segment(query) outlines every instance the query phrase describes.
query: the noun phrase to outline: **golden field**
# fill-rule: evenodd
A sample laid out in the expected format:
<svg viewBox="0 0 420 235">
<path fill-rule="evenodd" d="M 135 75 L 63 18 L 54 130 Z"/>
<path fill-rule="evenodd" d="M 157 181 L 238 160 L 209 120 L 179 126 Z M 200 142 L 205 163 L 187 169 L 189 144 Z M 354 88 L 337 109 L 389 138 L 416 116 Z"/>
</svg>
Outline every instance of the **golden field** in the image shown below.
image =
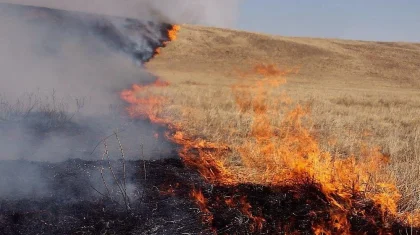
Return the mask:
<svg viewBox="0 0 420 235">
<path fill-rule="evenodd" d="M 187 135 L 230 146 L 243 146 L 253 131 L 253 123 L 256 117 L 254 108 L 239 110 L 238 103 L 246 101 L 246 97 L 256 97 L 259 93 L 257 83 L 261 78 L 251 72 L 254 67 L 260 65 L 274 65 L 283 71 L 292 70 L 289 74 L 284 76 L 276 75 L 282 82 L 284 77 L 288 82 L 277 87 L 265 88 L 263 97 L 270 126 L 282 130 L 285 116 L 299 104 L 308 113 L 302 117 L 302 124 L 319 144 L 321 149 L 337 157 L 360 156 L 364 146 L 378 146 L 383 154 L 389 157 L 389 166 L 385 170 L 391 177 L 395 177 L 402 196 L 400 207 L 400 211 L 420 209 L 420 44 L 411 43 L 371 42 L 329 39 L 281 37 L 223 29 L 209 28 L 198 26 L 182 25 L 176 40 L 160 50 L 160 54 L 146 65 L 149 70 L 171 84 L 150 91 L 164 97 L 166 104 L 156 111 L 157 116 L 169 119 L 180 126 Z M 246 163 L 241 160 L 240 149 L 223 158 L 224 164 L 234 168 Z M 258 175 L 258 167 L 254 167 L 245 174 Z M 241 93 L 245 86 L 250 92 L 245 95 Z M 247 164 L 259 164 L 257 161 Z"/>
</svg>

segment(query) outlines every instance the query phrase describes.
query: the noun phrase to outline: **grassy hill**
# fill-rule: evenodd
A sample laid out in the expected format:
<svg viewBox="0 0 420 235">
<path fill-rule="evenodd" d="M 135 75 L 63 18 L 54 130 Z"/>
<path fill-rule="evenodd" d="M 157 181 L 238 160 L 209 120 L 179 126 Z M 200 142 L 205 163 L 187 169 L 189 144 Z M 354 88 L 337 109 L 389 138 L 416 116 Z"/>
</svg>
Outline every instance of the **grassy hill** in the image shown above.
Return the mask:
<svg viewBox="0 0 420 235">
<path fill-rule="evenodd" d="M 170 44 L 163 51 L 162 55 L 158 56 L 149 66 L 164 71 L 196 73 L 204 73 L 212 75 L 225 75 L 230 73 L 233 68 L 246 67 L 260 62 L 276 64 L 281 67 L 296 66 L 301 66 L 300 74 L 292 82 L 303 83 L 309 83 L 313 85 L 331 85 L 338 86 L 364 88 L 368 85 L 378 88 L 393 88 L 397 87 L 416 88 L 420 86 L 420 44 L 391 42 L 374 42 L 328 39 L 283 37 L 259 34 L 247 32 L 187 25 L 183 25 L 176 42 Z"/>
<path fill-rule="evenodd" d="M 246 71 L 259 64 L 272 64 L 282 69 L 300 67 L 299 73 L 286 76 L 287 82 L 281 89 L 270 93 L 269 103 L 273 109 L 271 113 L 271 124 L 275 126 L 281 117 L 273 105 L 285 94 L 295 103 L 308 104 L 311 110 L 310 118 L 306 125 L 317 138 L 322 149 L 341 156 L 357 155 L 362 145 L 379 146 L 384 154 L 391 156 L 391 166 L 388 173 L 397 177 L 398 187 L 403 193 L 403 209 L 420 208 L 420 167 L 420 69 L 420 44 L 396 42 L 375 42 L 329 39 L 282 37 L 239 31 L 187 25 L 182 25 L 176 41 L 170 43 L 147 65 L 148 69 L 173 84 L 159 93 L 169 98 L 170 102 L 159 114 L 180 123 L 188 134 L 202 137 L 211 141 L 224 142 L 231 144 L 241 143 L 250 131 L 252 119 L 252 113 L 238 114 L 232 89 L 232 85 L 238 82 L 238 71 Z"/>
</svg>

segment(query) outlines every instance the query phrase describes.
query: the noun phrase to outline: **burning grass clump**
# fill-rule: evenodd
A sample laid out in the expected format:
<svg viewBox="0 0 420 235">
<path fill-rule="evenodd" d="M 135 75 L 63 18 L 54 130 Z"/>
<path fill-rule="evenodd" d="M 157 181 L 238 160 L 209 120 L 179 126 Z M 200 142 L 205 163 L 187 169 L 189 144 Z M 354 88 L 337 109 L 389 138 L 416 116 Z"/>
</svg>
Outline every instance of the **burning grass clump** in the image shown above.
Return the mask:
<svg viewBox="0 0 420 235">
<path fill-rule="evenodd" d="M 238 190 L 225 194 L 207 194 L 194 190 L 190 193 L 205 216 L 204 223 L 215 223 L 218 230 L 235 220 L 233 217 L 221 222 L 215 218 L 227 212 L 216 212 L 220 208 L 222 197 L 238 195 L 239 202 L 228 200 L 227 205 L 233 205 L 254 224 L 245 231 L 254 231 L 263 229 L 266 222 L 267 226 L 292 226 L 291 231 L 299 231 L 301 225 L 303 231 L 311 231 L 318 234 L 345 233 L 393 231 L 395 226 L 405 227 L 414 226 L 418 223 L 418 213 L 404 214 L 399 212 L 399 204 L 401 196 L 397 188 L 394 176 L 389 174 L 388 165 L 390 160 L 376 147 L 362 146 L 360 154 L 343 157 L 321 149 L 313 131 L 305 124 L 310 121 L 310 107 L 302 105 L 293 106 L 290 98 L 285 95 L 280 96 L 274 90 L 285 83 L 284 75 L 297 70 L 282 71 L 272 66 L 260 65 L 251 71 L 241 74 L 238 84 L 231 85 L 233 97 L 224 107 L 231 107 L 238 119 L 226 120 L 222 118 L 227 123 L 218 123 L 214 120 L 207 120 L 217 125 L 203 133 L 189 127 L 196 124 L 196 110 L 181 106 L 176 116 L 173 113 L 177 99 L 157 90 L 165 88 L 155 86 L 156 90 L 148 89 L 145 93 L 143 89 L 122 92 L 131 95 L 121 97 L 130 104 L 128 111 L 132 117 L 147 117 L 153 122 L 166 125 L 172 132 L 167 135 L 168 139 L 180 145 L 179 153 L 186 165 L 198 171 L 210 183 L 229 190 Z M 287 211 L 277 214 L 269 209 L 280 210 L 284 209 L 268 202 L 253 205 L 249 200 L 256 200 L 249 196 L 254 193 L 242 189 L 246 184 L 251 188 L 264 188 L 268 190 L 255 197 L 265 198 L 265 193 L 282 192 L 275 197 L 281 198 L 291 193 L 296 202 L 289 202 L 288 206 L 294 208 L 293 214 L 300 213 L 301 208 L 294 206 L 304 204 L 308 207 L 307 218 L 289 217 L 290 220 L 276 221 L 275 217 L 283 218 Z M 287 227 L 281 227 L 267 232 L 287 231 Z M 310 229 L 301 223 L 309 219 Z M 265 213 L 263 209 L 265 205 L 270 205 Z M 235 128 L 243 127 L 240 134 Z M 232 156 L 237 156 L 237 160 L 232 162 Z M 158 102 L 147 102 L 157 100 L 152 97 L 159 98 Z M 291 221 L 298 221 L 296 227 Z M 171 86 L 167 83 L 166 90 Z M 148 100 L 144 99 L 145 94 Z"/>
</svg>

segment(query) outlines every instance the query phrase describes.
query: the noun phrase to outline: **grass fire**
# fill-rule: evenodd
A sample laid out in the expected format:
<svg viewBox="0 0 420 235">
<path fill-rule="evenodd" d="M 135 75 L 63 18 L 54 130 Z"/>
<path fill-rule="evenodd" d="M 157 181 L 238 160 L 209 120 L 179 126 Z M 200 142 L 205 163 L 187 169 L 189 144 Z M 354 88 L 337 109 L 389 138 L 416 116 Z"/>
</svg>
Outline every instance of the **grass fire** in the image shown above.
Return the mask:
<svg viewBox="0 0 420 235">
<path fill-rule="evenodd" d="M 199 189 L 193 189 L 191 196 L 196 202 L 203 214 L 203 221 L 213 227 L 215 233 L 223 233 L 229 231 L 236 233 L 262 233 L 266 234 L 304 232 L 311 231 L 316 234 L 385 233 L 395 233 L 402 232 L 404 227 L 417 226 L 419 214 L 399 214 L 397 208 L 401 196 L 396 186 L 395 179 L 387 173 L 388 158 L 375 147 L 361 146 L 360 156 L 342 157 L 321 149 L 314 135 L 305 126 L 310 110 L 308 105 L 291 106 L 291 99 L 284 94 L 280 96 L 273 95 L 278 88 L 287 81 L 284 76 L 290 73 L 296 73 L 297 69 L 282 71 L 272 65 L 256 65 L 254 69 L 241 73 L 236 84 L 232 85 L 232 102 L 236 103 L 239 122 L 248 117 L 249 119 L 239 125 L 249 132 L 237 133 L 235 123 L 225 123 L 222 129 L 215 129 L 219 137 L 217 142 L 211 142 L 209 136 L 200 137 L 200 132 L 185 132 L 191 110 L 178 110 L 180 117 L 172 116 L 173 106 L 169 95 L 159 89 L 169 89 L 170 84 L 157 80 L 153 89 L 139 89 L 137 85 L 122 93 L 122 98 L 130 104 L 128 111 L 132 117 L 146 117 L 155 123 L 167 126 L 170 130 L 167 134 L 167 138 L 180 146 L 179 154 L 187 166 L 198 171 L 206 181 L 216 187 L 205 194 Z M 246 218 L 246 222 L 235 222 L 235 216 Z M 283 207 L 295 209 L 286 213 Z M 236 215 L 229 216 L 229 211 L 236 211 Z M 143 88 L 150 88 L 149 84 Z"/>
<path fill-rule="evenodd" d="M 408 43 L 392 44 L 339 40 L 278 37 L 218 28 L 175 24 L 160 11 L 142 19 L 138 19 L 0 3 L 0 17 L 20 27 L 15 28 L 0 24 L 2 32 L 10 29 L 8 38 L 0 43 L 5 59 L 2 83 L 13 84 L 13 77 L 22 85 L 19 90 L 29 92 L 13 101 L 16 90 L 11 84 L 0 97 L 0 145 L 6 150 L 0 159 L 0 234 L 420 234 L 420 154 L 418 119 L 420 112 L 420 92 L 408 88 L 415 85 L 418 71 L 401 62 L 409 53 L 411 60 L 420 61 L 420 46 Z M 396 71 L 410 71 L 398 81 L 386 79 L 395 75 Z M 34 92 L 40 83 L 54 89 L 45 96 L 43 88 Z M 378 53 L 378 60 L 373 64 L 360 67 Z M 18 68 L 15 61 L 22 61 L 29 73 Z M 383 85 L 398 83 L 398 92 Z M 385 66 L 391 61 L 398 64 L 392 69 Z M 368 85 L 376 85 L 378 89 L 366 89 Z"/>
</svg>

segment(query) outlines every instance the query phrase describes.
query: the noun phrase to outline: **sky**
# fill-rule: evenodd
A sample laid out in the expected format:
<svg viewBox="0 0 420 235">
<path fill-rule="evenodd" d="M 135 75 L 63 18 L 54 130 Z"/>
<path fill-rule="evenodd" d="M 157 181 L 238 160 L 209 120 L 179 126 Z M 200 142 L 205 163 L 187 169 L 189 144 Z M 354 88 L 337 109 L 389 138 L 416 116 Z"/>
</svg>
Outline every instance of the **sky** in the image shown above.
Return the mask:
<svg viewBox="0 0 420 235">
<path fill-rule="evenodd" d="M 286 36 L 296 36 L 330 38 L 338 38 L 362 40 L 385 41 L 397 41 L 420 42 L 420 0 L 308 0 L 243 0 L 240 11 L 239 19 L 237 23 L 237 28 L 244 30 Z"/>
</svg>

